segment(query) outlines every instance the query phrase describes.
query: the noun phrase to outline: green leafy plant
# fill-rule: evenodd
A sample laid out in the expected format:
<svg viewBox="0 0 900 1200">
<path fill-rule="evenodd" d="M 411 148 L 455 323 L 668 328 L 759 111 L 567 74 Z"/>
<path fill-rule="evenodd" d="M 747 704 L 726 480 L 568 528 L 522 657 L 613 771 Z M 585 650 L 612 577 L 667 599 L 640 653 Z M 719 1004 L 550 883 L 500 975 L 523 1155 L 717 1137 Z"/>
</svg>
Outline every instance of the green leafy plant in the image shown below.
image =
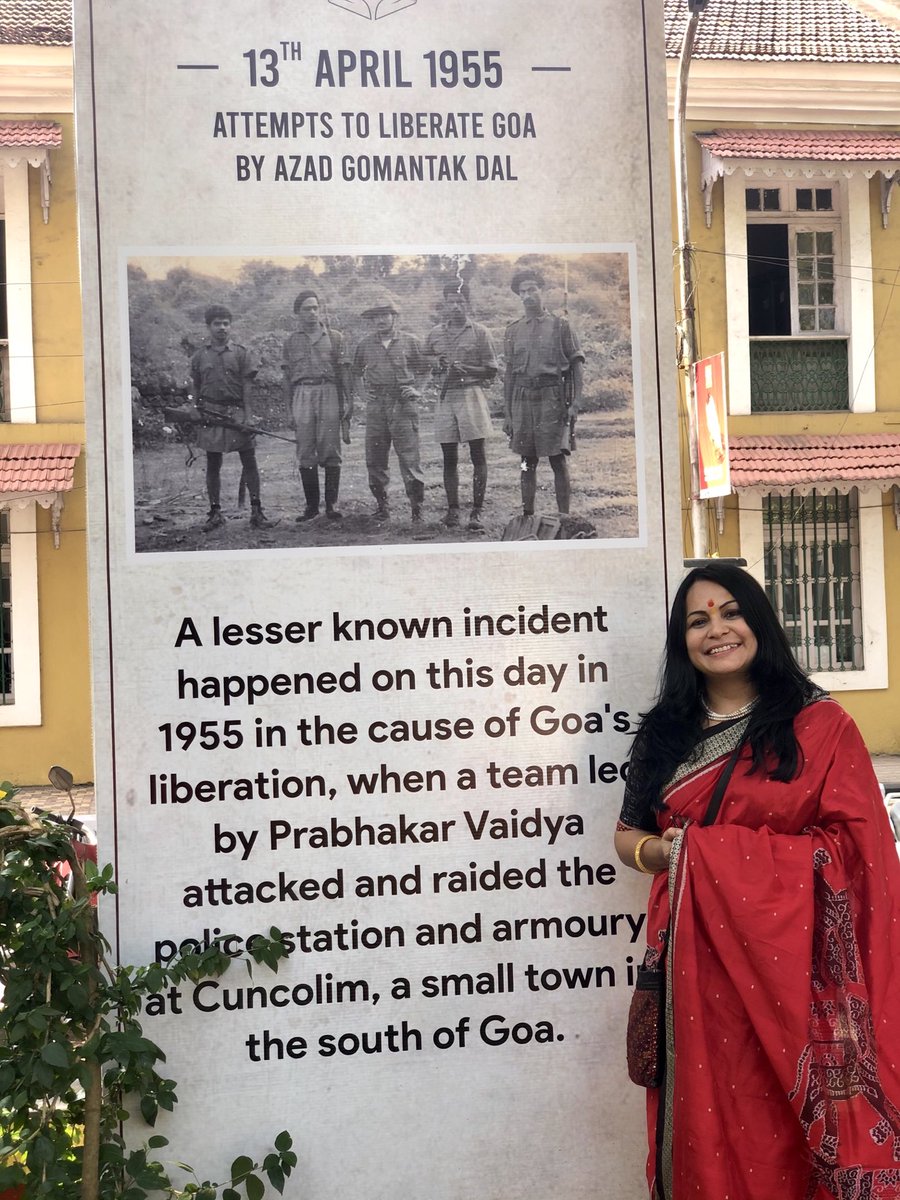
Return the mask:
<svg viewBox="0 0 900 1200">
<path fill-rule="evenodd" d="M 96 924 L 95 896 L 116 891 L 111 867 L 79 862 L 73 848 L 70 827 L 30 814 L 15 802 L 13 785 L 0 783 L 0 1070 L 0 1192 L 20 1185 L 27 1200 L 50 1196 L 63 1200 L 142 1200 L 153 1192 L 179 1200 L 262 1200 L 268 1184 L 280 1194 L 297 1161 L 288 1132 L 281 1132 L 261 1163 L 246 1155 L 236 1156 L 224 1181 L 201 1180 L 187 1163 L 163 1164 L 156 1156 L 169 1142 L 157 1133 L 138 1148 L 122 1134 L 122 1123 L 140 1118 L 152 1127 L 161 1109 L 171 1113 L 177 1100 L 175 1082 L 159 1072 L 166 1055 L 144 1033 L 139 1019 L 144 999 L 181 983 L 223 974 L 235 961 L 216 945 L 199 953 L 185 953 L 165 965 L 131 966 L 110 963 L 107 944 Z M 272 928 L 269 937 L 254 938 L 251 958 L 276 970 L 285 953 L 279 930 Z"/>
</svg>

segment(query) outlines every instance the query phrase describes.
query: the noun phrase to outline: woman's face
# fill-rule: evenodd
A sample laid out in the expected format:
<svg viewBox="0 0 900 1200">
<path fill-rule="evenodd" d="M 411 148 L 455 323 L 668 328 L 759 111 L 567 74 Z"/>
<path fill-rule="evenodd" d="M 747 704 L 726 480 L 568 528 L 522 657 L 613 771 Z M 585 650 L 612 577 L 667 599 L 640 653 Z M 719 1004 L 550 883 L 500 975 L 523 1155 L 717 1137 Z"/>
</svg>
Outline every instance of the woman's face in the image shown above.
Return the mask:
<svg viewBox="0 0 900 1200">
<path fill-rule="evenodd" d="M 686 599 L 686 647 L 689 659 L 696 669 L 709 678 L 733 679 L 746 676 L 757 652 L 757 639 L 741 614 L 739 605 L 730 592 L 715 582 L 699 580 L 689 588 Z"/>
</svg>

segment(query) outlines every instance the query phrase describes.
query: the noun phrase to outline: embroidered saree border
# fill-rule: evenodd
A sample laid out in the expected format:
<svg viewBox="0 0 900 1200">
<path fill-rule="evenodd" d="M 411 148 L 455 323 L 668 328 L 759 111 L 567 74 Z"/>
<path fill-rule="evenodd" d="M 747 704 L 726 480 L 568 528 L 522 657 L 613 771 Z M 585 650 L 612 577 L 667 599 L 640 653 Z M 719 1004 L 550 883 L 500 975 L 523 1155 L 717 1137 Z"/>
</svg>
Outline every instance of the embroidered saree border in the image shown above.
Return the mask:
<svg viewBox="0 0 900 1200">
<path fill-rule="evenodd" d="M 713 767 L 720 759 L 733 751 L 745 735 L 750 719 L 749 715 L 731 724 L 714 728 L 710 734 L 697 742 L 693 753 L 677 767 L 666 785 L 663 794 L 664 801 L 667 792 L 689 778 L 698 778 Z"/>
<path fill-rule="evenodd" d="M 673 839 L 669 861 L 668 882 L 671 917 L 666 980 L 665 1024 L 666 1028 L 666 1053 L 664 1083 L 660 1101 L 663 1105 L 662 1140 L 659 1167 L 662 1177 L 663 1195 L 671 1198 L 673 1183 L 672 1164 L 674 1128 L 673 1118 L 676 1058 L 674 1019 L 674 1008 L 673 969 L 677 932 L 678 893 L 683 886 L 683 873 L 679 873 L 679 868 L 684 831 L 678 831 Z"/>
</svg>

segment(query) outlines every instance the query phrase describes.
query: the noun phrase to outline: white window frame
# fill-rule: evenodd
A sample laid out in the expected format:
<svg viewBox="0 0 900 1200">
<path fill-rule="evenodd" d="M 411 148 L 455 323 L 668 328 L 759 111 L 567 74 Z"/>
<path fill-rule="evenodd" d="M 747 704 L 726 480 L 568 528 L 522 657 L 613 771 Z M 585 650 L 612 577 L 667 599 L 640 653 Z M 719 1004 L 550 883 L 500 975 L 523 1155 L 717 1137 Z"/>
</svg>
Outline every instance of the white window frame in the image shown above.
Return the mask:
<svg viewBox="0 0 900 1200">
<path fill-rule="evenodd" d="M 8 337 L 5 381 L 6 401 L 5 419 L 10 423 L 33 424 L 37 422 L 32 314 L 31 237 L 28 163 L 23 156 L 13 164 L 0 158 L 0 205 L 5 225 Z M 10 560 L 14 697 L 12 702 L 0 706 L 0 729 L 42 724 L 38 587 L 36 505 L 34 501 L 10 506 Z"/>
<path fill-rule="evenodd" d="M 749 308 L 747 273 L 747 224 L 772 222 L 814 228 L 838 227 L 841 233 L 834 260 L 854 265 L 841 282 L 842 324 L 845 334 L 803 332 L 796 336 L 820 338 L 842 336 L 848 339 L 850 412 L 872 412 L 876 411 L 874 357 L 871 352 L 875 339 L 872 276 L 872 259 L 869 181 L 862 173 L 839 179 L 820 175 L 800 178 L 795 182 L 774 164 L 760 163 L 749 176 L 743 170 L 724 175 L 725 290 L 729 412 L 733 415 L 751 415 Z M 747 213 L 745 201 L 746 187 L 833 187 L 835 206 L 832 211 L 819 215 L 805 211 L 800 215 L 792 209 Z M 792 283 L 792 311 L 795 297 Z"/>
<path fill-rule="evenodd" d="M 789 249 L 789 271 L 790 277 L 792 337 L 821 339 L 835 336 L 843 340 L 847 339 L 848 331 L 845 324 L 845 306 L 843 302 L 843 282 L 841 278 L 841 223 L 832 221 L 812 222 L 795 218 L 787 220 Z M 832 282 L 834 293 L 835 323 L 833 330 L 801 330 L 800 325 L 799 282 L 797 235 L 808 232 L 814 234 L 826 232 L 833 234 L 833 252 L 834 276 Z M 810 257 L 817 258 L 815 253 Z"/>
<path fill-rule="evenodd" d="M 811 674 L 813 681 L 826 690 L 836 692 L 887 689 L 889 685 L 886 602 L 885 593 L 883 507 L 881 490 L 875 486 L 858 488 L 858 509 L 861 625 L 863 668 L 838 671 L 818 671 Z M 770 487 L 739 492 L 740 551 L 748 563 L 748 571 L 765 587 L 764 525 L 762 514 L 762 495 L 775 493 Z M 825 491 L 837 486 L 842 489 L 847 485 L 823 482 L 815 490 Z"/>
<path fill-rule="evenodd" d="M 13 504 L 9 509 L 9 526 L 11 549 L 10 575 L 11 579 L 12 648 L 11 653 L 14 684 L 13 702 L 0 705 L 0 728 L 41 725 L 40 651 L 37 553 L 37 504 L 32 500 L 24 504 Z"/>
<path fill-rule="evenodd" d="M 754 212 L 746 225 L 767 226 L 775 224 L 787 227 L 788 239 L 788 263 L 791 331 L 790 335 L 750 335 L 750 341 L 767 340 L 778 341 L 811 338 L 817 340 L 832 338 L 843 341 L 848 341 L 848 332 L 845 327 L 845 307 L 843 300 L 840 253 L 842 248 L 841 225 L 839 220 L 810 221 L 784 212 L 769 212 L 763 215 Z M 799 319 L 799 275 L 797 261 L 797 235 L 806 232 L 814 234 L 826 232 L 833 234 L 833 243 L 835 328 L 831 330 L 801 330 Z"/>
<path fill-rule="evenodd" d="M 36 404 L 32 310 L 31 251 L 28 162 L 23 158 L 14 165 L 0 161 L 0 204 L 5 224 L 7 276 L 8 372 L 5 377 L 7 398 L 6 419 L 13 423 L 35 423 L 37 419 Z"/>
</svg>

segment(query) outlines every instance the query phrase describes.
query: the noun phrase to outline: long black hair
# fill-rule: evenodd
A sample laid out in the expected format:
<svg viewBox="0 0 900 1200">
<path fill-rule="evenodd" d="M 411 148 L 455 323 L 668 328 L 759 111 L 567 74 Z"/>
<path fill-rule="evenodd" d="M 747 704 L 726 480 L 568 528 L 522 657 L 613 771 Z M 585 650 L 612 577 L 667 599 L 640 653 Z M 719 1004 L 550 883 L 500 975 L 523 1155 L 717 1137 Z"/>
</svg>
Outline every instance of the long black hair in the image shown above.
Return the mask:
<svg viewBox="0 0 900 1200">
<path fill-rule="evenodd" d="M 787 781 L 796 775 L 799 765 L 799 750 L 793 728 L 794 717 L 818 691 L 795 660 L 789 642 L 763 589 L 747 571 L 729 564 L 710 563 L 689 572 L 674 597 L 667 628 L 665 655 L 656 703 L 644 717 L 633 744 L 629 772 L 629 789 L 650 801 L 655 809 L 661 808 L 660 792 L 680 762 L 690 758 L 702 730 L 704 716 L 700 701 L 704 690 L 703 675 L 691 664 L 686 647 L 686 602 L 688 590 L 698 581 L 713 582 L 730 592 L 757 641 L 757 651 L 748 671 L 760 697 L 748 723 L 748 738 L 752 751 L 751 772 L 764 769 L 772 779 Z"/>
</svg>

